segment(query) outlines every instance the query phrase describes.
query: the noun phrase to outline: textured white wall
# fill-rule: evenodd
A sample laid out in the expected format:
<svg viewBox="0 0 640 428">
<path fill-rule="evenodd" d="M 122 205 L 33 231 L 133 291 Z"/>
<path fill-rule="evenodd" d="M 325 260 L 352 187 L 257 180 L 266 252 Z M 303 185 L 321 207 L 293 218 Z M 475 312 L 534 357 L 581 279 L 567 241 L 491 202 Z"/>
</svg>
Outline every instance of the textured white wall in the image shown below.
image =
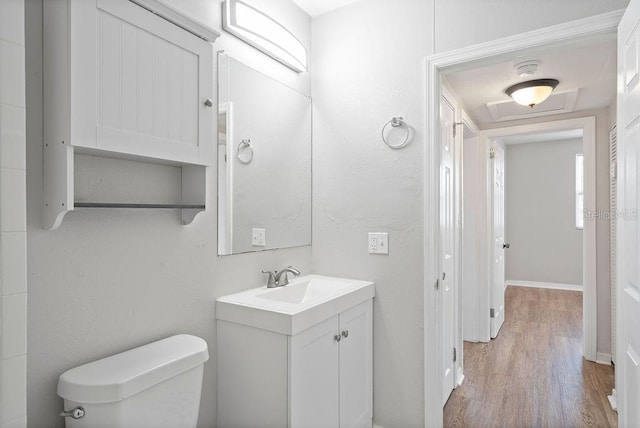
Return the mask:
<svg viewBox="0 0 640 428">
<path fill-rule="evenodd" d="M 2 0 L 0 4 L 0 268 L 1 301 L 0 404 L 0 427 L 26 427 L 26 415 L 27 307 L 26 250 L 25 128 L 25 47 L 24 0 Z"/>
<path fill-rule="evenodd" d="M 583 232 L 575 228 L 575 155 L 583 152 L 582 140 L 569 140 L 507 145 L 505 168 L 506 186 L 505 207 L 506 223 L 505 240 L 512 245 L 506 253 L 506 279 L 579 285 L 583 284 L 582 274 Z"/>
<path fill-rule="evenodd" d="M 63 427 L 64 421 L 58 415 L 63 406 L 56 394 L 57 377 L 69 368 L 164 337 L 181 332 L 198 335 L 208 342 L 211 359 L 206 363 L 199 425 L 206 427 L 215 426 L 216 398 L 215 297 L 260 285 L 265 281 L 260 269 L 275 269 L 291 263 L 305 273 L 310 271 L 310 247 L 217 258 L 215 168 L 211 170 L 208 179 L 208 196 L 212 209 L 199 215 L 190 226 L 181 226 L 178 211 L 80 210 L 67 215 L 59 229 L 50 232 L 42 229 L 42 13 L 42 0 L 27 0 L 27 183 L 27 215 L 30 300 L 29 305 L 28 407 L 29 427 Z M 309 74 L 299 75 L 231 36 L 224 34 L 213 49 L 223 48 L 230 54 L 309 95 Z M 270 12 L 291 25 L 308 47 L 311 30 L 309 17 L 287 0 L 269 1 Z M 220 2 L 207 0 L 173 0 L 175 4 L 220 30 Z"/>
<path fill-rule="evenodd" d="M 439 53 L 520 33 L 624 8 L 628 5 L 628 0 L 485 0 L 432 0 L 436 19 L 434 25 L 435 52 Z"/>
<path fill-rule="evenodd" d="M 313 24 L 313 59 L 312 92 L 314 103 L 314 139 L 313 146 L 314 172 L 313 267 L 315 272 L 376 281 L 376 297 L 374 304 L 374 423 L 386 427 L 418 427 L 424 425 L 423 255 L 423 119 L 424 115 L 423 60 L 430 52 L 429 2 L 421 0 L 402 0 L 391 3 L 383 0 L 365 0 L 318 17 Z M 402 116 L 416 131 L 412 142 L 402 150 L 393 150 L 384 145 L 380 136 L 382 126 L 393 116 Z M 368 255 L 367 232 L 388 232 L 390 255 Z"/>
</svg>

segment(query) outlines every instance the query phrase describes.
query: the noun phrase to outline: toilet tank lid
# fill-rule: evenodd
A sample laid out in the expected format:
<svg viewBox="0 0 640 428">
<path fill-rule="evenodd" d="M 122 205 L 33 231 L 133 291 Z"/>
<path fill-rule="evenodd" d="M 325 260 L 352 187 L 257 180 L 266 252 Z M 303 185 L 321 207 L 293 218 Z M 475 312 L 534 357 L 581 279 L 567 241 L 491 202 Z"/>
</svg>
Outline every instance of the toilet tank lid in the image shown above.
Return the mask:
<svg viewBox="0 0 640 428">
<path fill-rule="evenodd" d="M 68 370 L 59 377 L 57 392 L 60 397 L 82 404 L 110 403 L 122 400 L 206 362 L 209 358 L 207 344 L 202 338 L 189 335 L 177 335 L 114 355 Z"/>
</svg>

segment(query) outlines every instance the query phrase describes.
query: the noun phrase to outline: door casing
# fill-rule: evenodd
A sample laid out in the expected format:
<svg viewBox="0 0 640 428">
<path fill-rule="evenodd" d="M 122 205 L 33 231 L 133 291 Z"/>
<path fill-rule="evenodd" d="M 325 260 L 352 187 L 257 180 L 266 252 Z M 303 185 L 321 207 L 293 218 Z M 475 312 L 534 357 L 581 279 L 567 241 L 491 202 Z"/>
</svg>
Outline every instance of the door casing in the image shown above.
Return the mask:
<svg viewBox="0 0 640 428">
<path fill-rule="evenodd" d="M 592 116 L 554 121 L 527 125 L 498 128 L 481 132 L 484 137 L 489 141 L 515 135 L 520 135 L 558 132 L 577 129 L 581 129 L 583 134 L 584 174 L 584 209 L 592 212 L 596 212 L 596 119 Z M 596 294 L 596 221 L 585 221 L 583 231 L 583 356 L 590 361 L 597 361 L 596 342 L 597 321 Z M 491 220 L 487 227 L 492 226 Z"/>
</svg>

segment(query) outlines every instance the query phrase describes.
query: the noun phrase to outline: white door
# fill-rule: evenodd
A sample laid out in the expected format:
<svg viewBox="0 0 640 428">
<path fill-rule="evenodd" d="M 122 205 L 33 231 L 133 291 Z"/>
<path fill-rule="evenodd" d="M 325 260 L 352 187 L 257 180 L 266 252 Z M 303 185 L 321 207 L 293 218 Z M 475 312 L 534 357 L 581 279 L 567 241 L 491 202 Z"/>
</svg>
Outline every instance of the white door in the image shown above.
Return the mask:
<svg viewBox="0 0 640 428">
<path fill-rule="evenodd" d="M 505 265 L 504 257 L 505 243 L 504 235 L 505 227 L 504 219 L 505 215 L 504 199 L 505 195 L 504 190 L 504 149 L 498 144 L 492 143 L 491 161 L 493 173 L 492 197 L 492 243 L 493 247 L 492 254 L 492 268 L 490 294 L 491 294 L 491 312 L 490 310 L 491 337 L 496 338 L 504 320 Z"/>
<path fill-rule="evenodd" d="M 340 428 L 363 428 L 372 426 L 373 409 L 372 382 L 373 371 L 372 366 L 372 303 L 371 299 L 359 305 L 340 314 L 340 333 L 342 338 L 339 345 L 340 399 Z"/>
<path fill-rule="evenodd" d="M 340 341 L 339 318 L 335 316 L 296 335 L 291 336 L 290 355 L 290 389 L 289 396 L 291 404 L 290 413 L 290 428 L 339 428 L 339 345 Z"/>
<path fill-rule="evenodd" d="M 640 427 L 640 328 L 640 293 L 639 270 L 640 245 L 638 219 L 640 148 L 640 76 L 639 72 L 640 42 L 640 0 L 631 0 L 619 26 L 618 39 L 618 188 L 619 207 L 623 215 L 618 221 L 618 315 L 616 385 L 618 400 L 619 427 Z"/>
<path fill-rule="evenodd" d="M 455 381 L 454 352 L 455 343 L 454 338 L 455 327 L 454 312 L 454 282 L 455 220 L 454 165 L 454 137 L 453 132 L 455 120 L 455 109 L 444 96 L 441 100 L 440 113 L 440 127 L 441 131 L 440 146 L 441 159 L 440 170 L 440 265 L 442 271 L 439 278 L 440 304 L 442 333 L 443 373 L 443 405 L 446 403 L 454 387 Z"/>
</svg>

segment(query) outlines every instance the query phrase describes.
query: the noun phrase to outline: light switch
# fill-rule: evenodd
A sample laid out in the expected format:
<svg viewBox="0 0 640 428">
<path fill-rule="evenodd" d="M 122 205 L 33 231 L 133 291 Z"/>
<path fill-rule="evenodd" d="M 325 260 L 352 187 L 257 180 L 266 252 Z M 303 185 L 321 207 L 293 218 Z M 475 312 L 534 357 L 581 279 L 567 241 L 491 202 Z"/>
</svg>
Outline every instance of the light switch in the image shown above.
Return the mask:
<svg viewBox="0 0 640 428">
<path fill-rule="evenodd" d="M 263 247 L 266 246 L 266 233 L 265 229 L 259 228 L 253 228 L 252 231 L 252 246 L 259 246 Z"/>
<path fill-rule="evenodd" d="M 368 246 L 370 254 L 389 254 L 388 243 L 388 233 L 369 233 Z"/>
</svg>

